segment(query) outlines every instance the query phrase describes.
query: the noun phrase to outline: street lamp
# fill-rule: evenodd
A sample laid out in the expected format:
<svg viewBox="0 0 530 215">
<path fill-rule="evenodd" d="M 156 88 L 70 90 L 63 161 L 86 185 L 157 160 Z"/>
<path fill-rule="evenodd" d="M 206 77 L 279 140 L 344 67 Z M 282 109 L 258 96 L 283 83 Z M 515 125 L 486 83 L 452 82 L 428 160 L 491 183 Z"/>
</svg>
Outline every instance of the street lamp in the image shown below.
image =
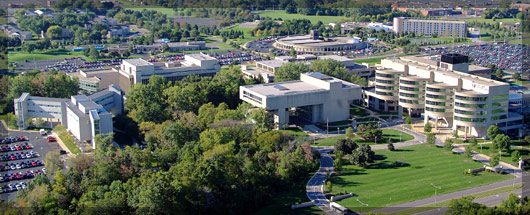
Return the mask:
<svg viewBox="0 0 530 215">
<path fill-rule="evenodd" d="M 437 202 L 437 198 L 436 200 L 437 193 L 437 189 L 441 189 L 442 188 L 435 186 L 432 182 L 431 184 L 435 189 L 435 194 L 434 198 L 435 200 L 435 205 Z"/>
</svg>

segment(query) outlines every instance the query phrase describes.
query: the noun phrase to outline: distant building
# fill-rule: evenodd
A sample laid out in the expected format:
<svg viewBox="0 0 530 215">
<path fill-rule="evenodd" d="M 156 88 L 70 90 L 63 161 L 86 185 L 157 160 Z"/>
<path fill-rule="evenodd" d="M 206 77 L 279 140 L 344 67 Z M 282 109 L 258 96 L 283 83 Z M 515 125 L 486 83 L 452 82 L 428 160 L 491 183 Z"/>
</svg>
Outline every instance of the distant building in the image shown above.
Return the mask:
<svg viewBox="0 0 530 215">
<path fill-rule="evenodd" d="M 310 64 L 312 60 L 321 59 L 330 59 L 338 61 L 343 63 L 348 72 L 355 74 L 359 76 L 367 78 L 373 76 L 374 72 L 374 68 L 369 66 L 368 64 L 359 64 L 355 63 L 353 59 L 342 56 L 334 55 L 326 55 L 318 56 L 311 54 L 305 54 L 299 55 L 295 58 L 290 56 L 276 56 L 274 60 L 260 61 L 256 62 L 256 66 L 252 67 L 244 65 L 241 67 L 243 76 L 246 78 L 260 79 L 266 83 L 272 82 L 274 80 L 275 72 L 283 65 L 290 62 L 301 62 L 306 64 Z"/>
<path fill-rule="evenodd" d="M 295 36 L 291 36 L 279 39 L 273 44 L 274 47 L 280 49 L 289 51 L 293 49 L 298 52 L 311 53 L 331 52 L 344 51 L 350 51 L 363 49 L 367 47 L 367 43 L 363 42 L 358 38 L 350 37 L 343 37 L 321 38 L 318 32 L 312 29 L 310 35 Z"/>
<path fill-rule="evenodd" d="M 459 21 L 437 20 L 429 20 L 401 17 L 395 17 L 393 21 L 393 28 L 394 32 L 399 33 L 408 33 L 413 32 L 417 34 L 430 35 L 436 34 L 442 36 L 467 37 L 467 21 Z"/>
<path fill-rule="evenodd" d="M 280 129 L 284 125 L 289 123 L 290 112 L 295 109 L 299 117 L 312 123 L 316 123 L 340 121 L 349 119 L 350 115 L 349 108 L 352 101 L 361 99 L 361 87 L 357 85 L 335 78 L 316 72 L 304 73 L 300 75 L 300 80 L 274 83 L 240 86 L 240 99 L 254 106 L 264 108 L 274 114 L 274 121 Z"/>
<path fill-rule="evenodd" d="M 164 52 L 163 47 L 165 43 L 168 47 L 168 51 L 172 52 L 189 51 L 194 51 L 203 50 L 207 49 L 204 41 L 179 42 L 166 42 L 160 41 L 160 42 L 150 45 L 136 45 L 135 48 L 137 53 L 148 53 L 153 51 Z"/>
<path fill-rule="evenodd" d="M 17 117 L 20 129 L 25 129 L 25 121 L 30 118 L 44 118 L 52 127 L 54 121 L 62 124 L 78 141 L 87 141 L 92 142 L 93 149 L 95 146 L 94 137 L 98 134 L 104 134 L 113 132 L 113 127 L 112 116 L 122 114 L 123 110 L 123 92 L 116 85 L 111 85 L 106 89 L 95 93 L 89 96 L 81 95 L 72 96 L 70 99 L 66 99 L 39 97 L 31 96 L 27 93 L 23 93 L 19 98 L 14 99 L 15 113 Z"/>
<path fill-rule="evenodd" d="M 120 86 L 124 91 L 128 92 L 131 85 L 138 83 L 148 83 L 149 79 L 152 75 L 159 75 L 164 77 L 169 81 L 175 81 L 180 80 L 190 75 L 207 76 L 213 76 L 220 71 L 220 66 L 217 59 L 201 53 L 195 54 L 187 54 L 183 61 L 167 62 L 162 62 L 152 63 L 142 59 L 126 59 L 122 61 L 119 71 L 120 75 Z"/>
<path fill-rule="evenodd" d="M 110 28 L 107 35 L 108 38 L 117 37 L 125 37 L 129 35 L 130 34 L 130 30 L 128 26 L 114 26 Z"/>
</svg>

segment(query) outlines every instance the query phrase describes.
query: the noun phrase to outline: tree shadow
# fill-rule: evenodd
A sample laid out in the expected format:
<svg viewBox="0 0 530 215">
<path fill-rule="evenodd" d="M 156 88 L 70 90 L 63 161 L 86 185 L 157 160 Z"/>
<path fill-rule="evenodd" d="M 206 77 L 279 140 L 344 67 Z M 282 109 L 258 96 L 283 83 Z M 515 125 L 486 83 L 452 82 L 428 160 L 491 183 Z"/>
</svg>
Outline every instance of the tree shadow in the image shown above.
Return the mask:
<svg viewBox="0 0 530 215">
<path fill-rule="evenodd" d="M 385 155 L 375 154 L 374 159 L 374 161 L 381 160 L 386 160 L 387 158 L 387 156 Z"/>
<path fill-rule="evenodd" d="M 405 149 L 400 149 L 398 148 L 393 151 L 395 152 L 408 152 L 413 151 L 415 150 Z"/>
<path fill-rule="evenodd" d="M 353 181 L 347 181 L 342 177 L 332 177 L 330 180 L 333 185 L 338 185 L 351 187 L 349 186 L 357 186 L 361 185 L 361 183 Z"/>
<path fill-rule="evenodd" d="M 381 162 L 375 163 L 368 166 L 365 168 L 372 169 L 395 169 L 404 167 L 408 167 L 411 165 L 409 164 L 404 162 L 396 161 L 383 161 Z"/>
</svg>

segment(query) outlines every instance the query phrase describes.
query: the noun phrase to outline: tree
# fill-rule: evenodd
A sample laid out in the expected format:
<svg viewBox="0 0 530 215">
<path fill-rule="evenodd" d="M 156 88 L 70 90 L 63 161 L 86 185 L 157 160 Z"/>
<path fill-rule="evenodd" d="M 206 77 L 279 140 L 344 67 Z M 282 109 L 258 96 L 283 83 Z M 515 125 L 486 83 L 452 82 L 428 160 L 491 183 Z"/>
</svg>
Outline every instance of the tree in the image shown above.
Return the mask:
<svg viewBox="0 0 530 215">
<path fill-rule="evenodd" d="M 512 162 L 516 163 L 519 162 L 521 156 L 519 151 L 517 150 L 513 152 L 512 152 L 511 156 Z"/>
<path fill-rule="evenodd" d="M 497 69 L 494 74 L 495 78 L 498 80 L 502 80 L 504 75 L 504 71 L 501 69 Z"/>
<path fill-rule="evenodd" d="M 160 123 L 169 118 L 169 114 L 166 108 L 168 106 L 166 98 L 165 99 L 163 91 L 167 88 L 167 84 L 165 78 L 157 75 L 154 75 L 150 77 L 148 84 L 139 83 L 132 86 L 127 98 L 127 102 L 125 104 L 125 108 L 128 112 L 128 114 L 135 122 L 140 123 L 146 121 L 150 121 Z"/>
<path fill-rule="evenodd" d="M 63 162 L 60 157 L 60 152 L 58 151 L 51 151 L 47 153 L 44 160 L 45 166 L 46 167 L 48 171 L 47 173 L 51 176 L 53 176 L 54 175 L 56 171 L 60 171 L 62 170 L 64 166 Z"/>
<path fill-rule="evenodd" d="M 344 152 L 342 153 L 344 154 L 352 154 L 352 152 L 358 148 L 358 145 L 355 143 L 350 139 L 339 139 L 335 145 L 335 149 L 338 151 Z"/>
<path fill-rule="evenodd" d="M 118 51 L 114 50 L 110 52 L 109 52 L 108 56 L 114 59 L 115 58 L 119 58 L 121 56 Z"/>
<path fill-rule="evenodd" d="M 89 57 L 93 60 L 97 60 L 99 58 L 99 54 L 98 50 L 96 50 L 94 46 L 91 46 L 89 50 Z"/>
<path fill-rule="evenodd" d="M 454 139 L 448 138 L 445 140 L 444 147 L 445 149 L 451 151 L 453 148 Z"/>
<path fill-rule="evenodd" d="M 359 135 L 362 139 L 366 141 L 373 142 L 379 140 L 380 142 L 384 141 L 382 139 L 382 131 L 377 124 L 372 124 L 368 123 L 370 124 L 360 124 L 357 128 L 357 135 Z"/>
<path fill-rule="evenodd" d="M 471 158 L 472 158 L 473 154 L 472 153 L 472 147 L 469 145 L 468 144 L 465 148 L 465 153 L 466 157 Z"/>
<path fill-rule="evenodd" d="M 279 69 L 275 72 L 275 76 L 274 81 L 277 82 L 295 80 L 299 80 L 301 72 L 302 73 L 310 72 L 310 71 L 309 67 L 305 64 L 301 63 L 287 63 L 278 68 Z"/>
<path fill-rule="evenodd" d="M 257 109 L 252 111 L 250 115 L 250 120 L 255 123 L 254 124 L 254 134 L 259 135 L 268 131 L 272 130 L 272 129 L 274 125 L 272 120 L 272 116 L 270 113 L 263 109 Z"/>
<path fill-rule="evenodd" d="M 494 149 L 498 149 L 503 150 L 503 149 L 509 152 L 510 150 L 510 139 L 507 135 L 501 134 L 497 134 L 499 135 L 496 135 L 492 142 L 492 145 Z"/>
<path fill-rule="evenodd" d="M 290 51 L 290 56 L 295 57 L 296 57 L 297 53 L 295 49 L 293 47 Z"/>
<path fill-rule="evenodd" d="M 472 146 L 476 146 L 478 143 L 477 138 L 473 136 L 470 141 L 470 145 Z"/>
<path fill-rule="evenodd" d="M 427 122 L 424 127 L 424 132 L 431 132 L 432 131 L 432 127 L 430 123 L 428 122 Z"/>
<path fill-rule="evenodd" d="M 433 145 L 436 143 L 436 139 L 435 134 L 431 133 L 428 133 L 427 136 L 427 143 Z"/>
<path fill-rule="evenodd" d="M 62 29 L 61 27 L 57 25 L 52 25 L 54 26 L 51 26 L 47 29 L 46 34 L 49 38 L 56 39 L 60 37 L 62 33 Z"/>
<path fill-rule="evenodd" d="M 36 118 L 35 123 L 35 127 L 39 128 L 43 128 L 45 126 L 45 122 L 46 121 L 42 120 L 42 118 Z"/>
<path fill-rule="evenodd" d="M 488 129 L 487 130 L 487 137 L 491 140 L 492 140 L 497 136 L 495 135 L 501 134 L 501 132 L 497 125 L 490 125 Z"/>
<path fill-rule="evenodd" d="M 496 167 L 498 164 L 499 166 L 500 158 L 498 154 L 495 154 L 491 156 L 490 155 L 489 164 L 492 167 Z"/>
<path fill-rule="evenodd" d="M 345 135 L 347 138 L 352 140 L 354 137 L 353 129 L 352 127 L 348 127 L 345 132 Z"/>
<path fill-rule="evenodd" d="M 407 116 L 406 119 L 406 123 L 407 125 L 411 125 L 412 124 L 412 120 L 410 116 Z"/>
<path fill-rule="evenodd" d="M 372 163 L 375 156 L 375 153 L 372 151 L 370 146 L 366 144 L 362 144 L 358 149 L 353 151 L 351 155 L 349 156 L 349 160 L 352 165 L 356 165 L 358 166 L 365 167 L 368 163 Z"/>
<path fill-rule="evenodd" d="M 510 195 L 506 198 L 507 199 L 502 201 L 502 207 L 511 211 L 519 211 L 518 209 L 522 208 L 521 207 L 521 199 L 514 193 L 510 193 Z"/>
<path fill-rule="evenodd" d="M 513 79 L 517 81 L 521 80 L 521 75 L 517 72 L 515 72 L 512 77 Z"/>
<path fill-rule="evenodd" d="M 480 214 L 480 213 L 475 212 L 486 208 L 485 206 L 478 203 L 473 202 L 474 198 L 474 197 L 467 196 L 458 199 L 454 199 L 449 202 L 447 214 L 451 215 L 472 214 Z"/>
<path fill-rule="evenodd" d="M 395 151 L 395 148 L 393 144 L 392 143 L 388 143 L 387 145 L 387 149 L 390 151 Z"/>
</svg>

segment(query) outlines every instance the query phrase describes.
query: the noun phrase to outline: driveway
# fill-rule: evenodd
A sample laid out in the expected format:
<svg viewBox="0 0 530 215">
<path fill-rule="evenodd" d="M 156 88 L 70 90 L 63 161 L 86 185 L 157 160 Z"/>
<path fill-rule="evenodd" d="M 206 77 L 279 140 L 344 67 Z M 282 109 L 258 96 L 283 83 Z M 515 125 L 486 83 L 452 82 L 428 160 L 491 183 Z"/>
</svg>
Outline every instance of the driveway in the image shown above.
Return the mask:
<svg viewBox="0 0 530 215">
<path fill-rule="evenodd" d="M 306 186 L 306 192 L 309 199 L 316 206 L 328 214 L 342 214 L 337 212 L 329 206 L 330 202 L 325 196 L 323 192 L 323 187 L 325 184 L 327 176 L 332 173 L 333 169 L 333 160 L 328 153 L 334 151 L 333 147 L 314 147 L 312 148 L 320 153 L 320 167 L 319 169 L 308 182 Z"/>
</svg>

